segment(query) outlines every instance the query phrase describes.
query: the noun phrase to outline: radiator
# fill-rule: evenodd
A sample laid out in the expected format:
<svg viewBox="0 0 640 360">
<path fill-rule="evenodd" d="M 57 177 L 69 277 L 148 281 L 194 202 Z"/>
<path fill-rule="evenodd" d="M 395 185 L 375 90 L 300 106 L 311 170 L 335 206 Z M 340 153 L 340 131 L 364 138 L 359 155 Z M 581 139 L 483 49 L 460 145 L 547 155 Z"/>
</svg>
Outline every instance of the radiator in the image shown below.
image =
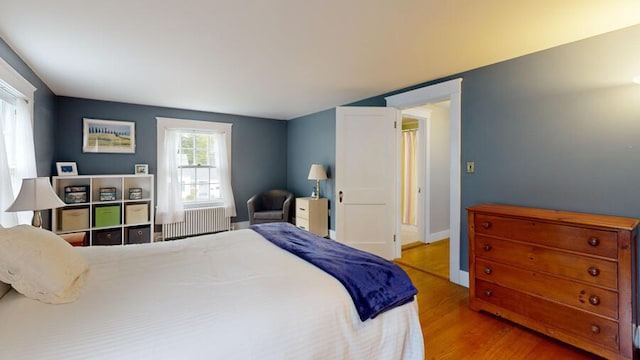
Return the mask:
<svg viewBox="0 0 640 360">
<path fill-rule="evenodd" d="M 204 208 L 185 209 L 185 221 L 177 223 L 167 224 L 162 224 L 162 236 L 164 240 L 180 238 L 204 234 L 231 230 L 230 217 L 225 216 L 225 210 L 221 207 L 208 207 Z"/>
</svg>

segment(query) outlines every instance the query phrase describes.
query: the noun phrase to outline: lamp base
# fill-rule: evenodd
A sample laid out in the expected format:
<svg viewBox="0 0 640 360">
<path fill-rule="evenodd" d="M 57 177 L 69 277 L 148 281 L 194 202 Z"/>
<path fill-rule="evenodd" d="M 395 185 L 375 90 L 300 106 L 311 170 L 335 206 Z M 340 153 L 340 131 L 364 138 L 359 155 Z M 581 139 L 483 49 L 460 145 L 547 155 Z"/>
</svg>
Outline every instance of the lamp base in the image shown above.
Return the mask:
<svg viewBox="0 0 640 360">
<path fill-rule="evenodd" d="M 318 199 L 319 199 L 320 195 L 320 189 L 319 185 L 320 181 L 318 180 L 316 180 L 316 186 L 315 197 L 313 198 Z"/>
<path fill-rule="evenodd" d="M 33 211 L 34 215 L 33 216 L 31 225 L 35 227 L 41 228 L 42 226 L 41 210 L 35 210 Z"/>
</svg>

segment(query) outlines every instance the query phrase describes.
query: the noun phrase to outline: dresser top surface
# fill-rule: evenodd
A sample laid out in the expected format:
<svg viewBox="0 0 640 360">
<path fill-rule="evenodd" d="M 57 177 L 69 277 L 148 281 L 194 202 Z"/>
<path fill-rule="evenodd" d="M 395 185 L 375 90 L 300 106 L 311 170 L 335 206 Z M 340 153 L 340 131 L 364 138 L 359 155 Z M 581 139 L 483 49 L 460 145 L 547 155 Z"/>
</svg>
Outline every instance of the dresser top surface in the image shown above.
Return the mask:
<svg viewBox="0 0 640 360">
<path fill-rule="evenodd" d="M 627 230 L 632 230 L 640 224 L 640 220 L 632 218 L 584 213 L 556 210 L 524 207 L 508 205 L 494 204 L 487 203 L 473 206 L 467 208 L 468 211 L 479 212 L 494 215 L 524 218 L 534 218 L 557 222 L 569 223 L 579 225 L 586 225 Z"/>
</svg>

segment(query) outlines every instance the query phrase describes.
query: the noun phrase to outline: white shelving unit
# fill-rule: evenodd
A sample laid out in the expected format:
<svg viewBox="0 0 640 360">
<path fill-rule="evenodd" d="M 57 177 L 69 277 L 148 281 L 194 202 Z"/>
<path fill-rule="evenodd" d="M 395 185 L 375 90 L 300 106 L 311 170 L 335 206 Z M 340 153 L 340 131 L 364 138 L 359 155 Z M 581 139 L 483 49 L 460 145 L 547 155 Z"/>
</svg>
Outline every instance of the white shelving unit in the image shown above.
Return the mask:
<svg viewBox="0 0 640 360">
<path fill-rule="evenodd" d="M 52 230 L 59 235 L 79 233 L 85 233 L 85 245 L 89 246 L 98 245 L 122 245 L 126 244 L 152 242 L 153 238 L 154 212 L 154 175 L 82 175 L 78 176 L 54 176 L 51 184 L 58 195 L 67 205 L 52 211 Z M 69 187 L 84 187 L 85 185 L 87 190 L 85 202 L 67 202 L 65 198 L 65 189 Z M 115 188 L 115 196 L 113 200 L 100 200 L 101 189 Z M 130 199 L 129 189 L 141 189 L 141 198 Z"/>
</svg>

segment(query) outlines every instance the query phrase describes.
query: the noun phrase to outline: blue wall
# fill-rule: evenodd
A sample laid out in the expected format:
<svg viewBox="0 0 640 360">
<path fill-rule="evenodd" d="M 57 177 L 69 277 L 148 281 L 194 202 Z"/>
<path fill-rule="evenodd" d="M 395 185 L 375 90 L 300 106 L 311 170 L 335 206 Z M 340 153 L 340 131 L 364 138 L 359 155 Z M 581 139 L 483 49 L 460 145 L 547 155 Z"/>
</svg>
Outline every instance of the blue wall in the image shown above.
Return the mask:
<svg viewBox="0 0 640 360">
<path fill-rule="evenodd" d="M 133 173 L 134 163 L 149 163 L 149 173 L 155 174 L 157 169 L 156 138 L 156 117 L 164 117 L 232 123 L 232 183 L 238 216 L 231 220 L 235 222 L 248 220 L 246 201 L 257 192 L 273 188 L 286 188 L 287 178 L 287 123 L 284 121 L 233 115 L 103 101 L 65 97 L 59 97 L 56 133 L 55 161 L 76 161 L 80 174 L 126 174 Z M 83 121 L 85 117 L 98 119 L 132 121 L 136 123 L 136 154 L 127 154 L 82 153 L 82 137 Z"/>
<path fill-rule="evenodd" d="M 348 105 L 357 106 L 386 106 L 383 97 L 462 76 L 462 164 L 473 159 L 476 163 L 476 173 L 462 175 L 461 252 L 460 258 L 462 270 L 468 270 L 468 244 L 465 207 L 485 202 L 499 203 L 633 217 L 640 218 L 640 203 L 636 194 L 640 178 L 640 85 L 631 84 L 632 77 L 640 73 L 640 25 L 562 46 L 381 95 Z M 312 153 L 305 142 L 295 142 L 290 139 L 307 135 L 320 127 L 325 129 L 324 138 L 315 138 L 313 142 L 335 147 L 335 112 L 325 111 L 289 121 L 289 154 L 301 153 L 306 155 L 290 159 L 288 173 L 290 185 L 295 184 L 296 190 Z M 333 167 L 335 157 L 325 160 Z M 325 150 L 323 154 L 330 156 L 330 150 Z"/>
<path fill-rule="evenodd" d="M 462 114 L 462 161 L 475 160 L 477 173 L 462 175 L 462 208 L 484 202 L 501 203 L 640 218 L 640 204 L 634 194 L 640 179 L 640 86 L 631 82 L 632 77 L 640 73 L 640 25 L 630 28 L 548 50 L 463 74 Z M 467 266 L 467 226 L 461 231 L 462 247 L 461 265 Z M 463 221 L 466 225 L 466 214 L 463 210 Z"/>
<path fill-rule="evenodd" d="M 287 174 L 288 184 L 288 189 L 298 197 L 310 196 L 316 182 L 307 179 L 311 164 L 317 163 L 325 166 L 328 179 L 320 182 L 321 196 L 328 198 L 330 210 L 333 214 L 333 203 L 335 196 L 334 181 L 333 177 L 335 161 L 335 108 L 303 117 L 288 122 L 288 142 L 289 146 L 287 158 L 288 162 Z M 334 229 L 333 216 L 330 216 L 330 228 Z"/>
</svg>

